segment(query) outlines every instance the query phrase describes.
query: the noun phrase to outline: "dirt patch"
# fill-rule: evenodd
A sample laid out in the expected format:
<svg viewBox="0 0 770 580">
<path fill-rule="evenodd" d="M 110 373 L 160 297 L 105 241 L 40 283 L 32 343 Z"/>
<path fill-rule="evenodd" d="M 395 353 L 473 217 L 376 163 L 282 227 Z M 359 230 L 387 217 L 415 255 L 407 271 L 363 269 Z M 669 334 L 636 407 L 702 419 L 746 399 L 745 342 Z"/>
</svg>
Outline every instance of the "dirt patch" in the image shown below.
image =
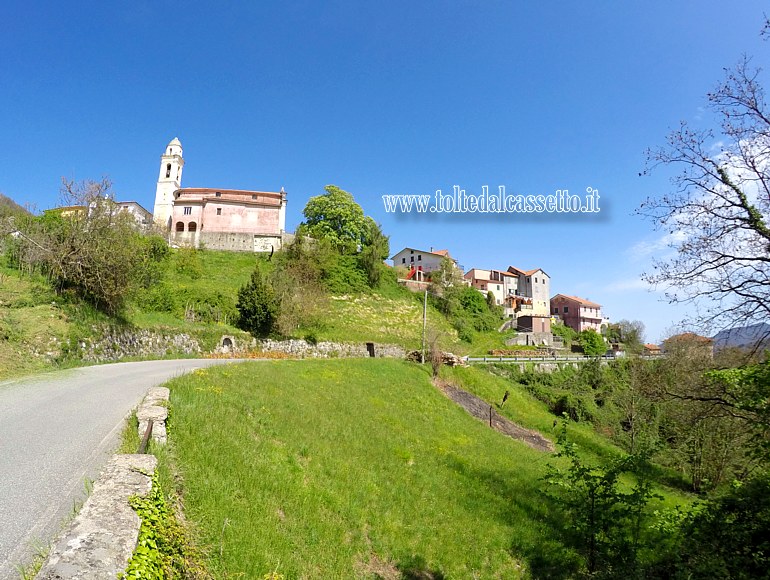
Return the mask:
<svg viewBox="0 0 770 580">
<path fill-rule="evenodd" d="M 357 577 L 372 577 L 384 580 L 398 580 L 403 577 L 395 564 L 391 561 L 384 559 L 372 552 L 367 556 L 359 555 L 355 563 L 354 567 Z"/>
<path fill-rule="evenodd" d="M 436 386 L 452 400 L 466 410 L 473 416 L 489 424 L 491 415 L 491 426 L 498 431 L 514 439 L 518 440 L 539 451 L 548 452 L 556 450 L 553 443 L 536 431 L 524 428 L 497 413 L 493 406 L 480 398 L 451 384 L 436 381 Z"/>
</svg>

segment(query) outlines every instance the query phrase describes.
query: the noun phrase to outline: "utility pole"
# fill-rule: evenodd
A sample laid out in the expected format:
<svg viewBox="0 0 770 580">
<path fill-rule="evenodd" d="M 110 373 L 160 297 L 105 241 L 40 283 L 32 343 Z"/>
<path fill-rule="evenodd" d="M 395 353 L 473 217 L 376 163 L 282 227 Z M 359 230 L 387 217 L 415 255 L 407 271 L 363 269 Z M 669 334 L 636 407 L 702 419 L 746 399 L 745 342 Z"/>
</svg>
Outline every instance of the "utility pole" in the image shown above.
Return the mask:
<svg viewBox="0 0 770 580">
<path fill-rule="evenodd" d="M 422 355 L 421 362 L 425 364 L 425 348 L 426 334 L 427 312 L 427 300 L 428 290 L 426 289 L 424 293 L 423 318 L 422 341 Z"/>
</svg>

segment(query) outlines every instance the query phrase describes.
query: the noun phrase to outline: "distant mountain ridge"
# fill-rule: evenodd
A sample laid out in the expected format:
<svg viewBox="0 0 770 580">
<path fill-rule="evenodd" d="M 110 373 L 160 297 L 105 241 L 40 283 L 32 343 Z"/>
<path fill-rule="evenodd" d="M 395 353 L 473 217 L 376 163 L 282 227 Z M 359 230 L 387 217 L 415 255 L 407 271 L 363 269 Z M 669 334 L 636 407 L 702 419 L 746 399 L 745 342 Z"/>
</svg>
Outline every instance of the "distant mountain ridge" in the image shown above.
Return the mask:
<svg viewBox="0 0 770 580">
<path fill-rule="evenodd" d="M 0 218 L 17 215 L 29 215 L 30 212 L 10 198 L 1 193 L 0 194 Z"/>
<path fill-rule="evenodd" d="M 770 347 L 770 323 L 757 323 L 757 324 L 729 329 L 721 331 L 713 337 L 715 349 L 734 348 L 752 348 L 760 344 L 766 347 Z"/>
</svg>

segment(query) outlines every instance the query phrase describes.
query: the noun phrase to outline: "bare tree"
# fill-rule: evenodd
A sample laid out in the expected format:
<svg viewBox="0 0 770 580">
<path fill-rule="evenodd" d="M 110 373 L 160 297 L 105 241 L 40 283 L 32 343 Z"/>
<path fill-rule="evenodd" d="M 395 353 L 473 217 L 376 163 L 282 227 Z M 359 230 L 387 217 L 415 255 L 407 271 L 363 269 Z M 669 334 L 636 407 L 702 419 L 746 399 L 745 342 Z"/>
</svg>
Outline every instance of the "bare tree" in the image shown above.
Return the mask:
<svg viewBox="0 0 770 580">
<path fill-rule="evenodd" d="M 441 366 L 444 364 L 444 355 L 441 344 L 442 333 L 434 328 L 431 328 L 428 333 L 428 338 L 429 350 L 428 359 L 431 365 L 432 372 L 432 376 L 435 380 L 439 375 Z"/>
<path fill-rule="evenodd" d="M 114 203 L 109 180 L 87 181 L 76 183 L 64 179 L 61 190 L 62 208 L 36 216 L 21 217 L 13 222 L 15 243 L 10 251 L 11 259 L 20 267 L 31 271 L 36 269 L 46 274 L 56 290 L 62 293 L 71 292 L 112 314 L 119 313 L 133 289 L 150 284 L 159 277 L 158 265 L 168 251 L 163 240 L 140 236 L 136 221 Z"/>
<path fill-rule="evenodd" d="M 684 123 L 669 135 L 667 146 L 648 151 L 648 172 L 660 165 L 679 167 L 681 171 L 673 180 L 676 190 L 664 196 L 647 199 L 636 212 L 653 221 L 657 229 L 667 232 L 676 256 L 670 259 L 655 261 L 653 270 L 644 275 L 647 282 L 665 287 L 670 302 L 695 302 L 702 309 L 693 322 L 700 326 L 727 327 L 770 319 L 770 159 L 770 117 L 763 88 L 759 81 L 760 70 L 752 67 L 749 57 L 744 57 L 736 67 L 725 71 L 725 78 L 708 97 L 708 107 L 719 119 L 719 130 L 696 131 Z"/>
</svg>

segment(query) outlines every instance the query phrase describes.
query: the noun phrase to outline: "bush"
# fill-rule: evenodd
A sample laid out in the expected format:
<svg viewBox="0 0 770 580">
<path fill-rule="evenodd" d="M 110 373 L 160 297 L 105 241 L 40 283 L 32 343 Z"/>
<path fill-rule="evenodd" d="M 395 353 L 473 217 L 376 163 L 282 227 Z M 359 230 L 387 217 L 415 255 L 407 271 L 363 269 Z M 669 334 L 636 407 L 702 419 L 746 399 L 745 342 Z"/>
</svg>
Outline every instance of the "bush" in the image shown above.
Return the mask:
<svg viewBox="0 0 770 580">
<path fill-rule="evenodd" d="M 160 312 L 175 313 L 179 307 L 174 289 L 165 283 L 161 283 L 143 293 L 142 301 L 144 306 L 155 312 Z"/>
<path fill-rule="evenodd" d="M 652 492 L 651 482 L 647 477 L 647 457 L 639 455 L 632 455 L 610 461 L 607 465 L 589 465 L 578 455 L 577 446 L 566 439 L 566 422 L 562 427 L 558 442 L 560 451 L 555 455 L 569 461 L 569 467 L 565 470 L 551 463 L 544 478 L 548 486 L 547 492 L 564 510 L 564 521 L 569 523 L 575 544 L 585 558 L 588 577 L 594 578 L 601 577 L 607 578 L 637 577 L 641 567 L 637 556 L 642 546 L 642 535 L 643 523 L 647 518 L 646 507 L 651 498 L 661 498 Z M 633 473 L 636 477 L 636 482 L 631 492 L 623 492 L 619 479 L 626 473 Z"/>
<path fill-rule="evenodd" d="M 558 416 L 566 416 L 575 422 L 584 421 L 593 421 L 596 407 L 593 401 L 588 397 L 584 397 L 571 393 L 565 393 L 558 397 L 552 404 L 550 408 L 551 412 Z"/>
<path fill-rule="evenodd" d="M 573 342 L 578 337 L 578 333 L 571 328 L 565 325 L 560 323 L 552 324 L 551 330 L 552 334 L 556 335 L 561 337 L 564 343 L 565 347 L 569 348 Z"/>
<path fill-rule="evenodd" d="M 580 344 L 585 355 L 590 356 L 600 356 L 606 354 L 607 347 L 602 336 L 592 329 L 586 329 L 580 333 Z"/>
<path fill-rule="evenodd" d="M 193 248 L 179 248 L 175 257 L 176 265 L 176 271 L 180 274 L 188 276 L 192 280 L 200 279 L 203 274 L 203 269 L 198 256 L 198 251 Z"/>
<path fill-rule="evenodd" d="M 261 270 L 259 262 L 252 274 L 249 282 L 238 291 L 238 298 L 237 307 L 239 314 L 238 327 L 258 337 L 266 337 L 274 331 L 278 314 L 278 302 L 270 282 L 265 274 Z"/>
<path fill-rule="evenodd" d="M 121 312 L 128 298 L 140 288 L 157 282 L 161 272 L 159 264 L 165 259 L 166 252 L 157 238 L 141 236 L 133 217 L 117 209 L 111 197 L 109 181 L 87 182 L 80 184 L 63 181 L 62 198 L 67 205 L 85 206 L 87 210 L 65 214 L 60 211 L 51 210 L 38 217 L 22 216 L 14 223 L 21 235 L 8 247 L 10 261 L 19 267 L 46 274 L 54 289 L 61 294 L 70 293 L 113 315 Z"/>
<path fill-rule="evenodd" d="M 325 288 L 333 295 L 356 294 L 367 292 L 369 289 L 365 272 L 361 269 L 357 256 L 339 255 L 329 265 L 322 275 Z"/>
<path fill-rule="evenodd" d="M 742 484 L 736 483 L 730 491 L 706 502 L 684 516 L 677 532 L 677 539 L 667 554 L 654 569 L 654 575 L 659 577 L 703 579 L 720 578 L 766 578 L 770 564 L 770 475 L 764 473 Z"/>
<path fill-rule="evenodd" d="M 468 343 L 472 343 L 473 339 L 473 328 L 471 323 L 465 318 L 455 318 L 452 322 L 452 327 L 456 330 L 458 334 L 458 338 L 463 341 Z"/>
</svg>

